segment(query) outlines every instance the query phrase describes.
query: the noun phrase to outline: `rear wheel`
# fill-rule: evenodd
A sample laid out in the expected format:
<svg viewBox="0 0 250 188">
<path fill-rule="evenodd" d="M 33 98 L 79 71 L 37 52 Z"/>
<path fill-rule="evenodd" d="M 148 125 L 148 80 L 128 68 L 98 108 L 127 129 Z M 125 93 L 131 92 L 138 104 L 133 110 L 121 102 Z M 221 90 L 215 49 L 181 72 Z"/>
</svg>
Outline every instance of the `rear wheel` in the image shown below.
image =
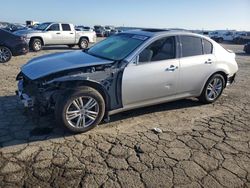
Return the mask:
<svg viewBox="0 0 250 188">
<path fill-rule="evenodd" d="M 57 123 L 63 125 L 71 131 L 79 133 L 81 132 L 85 132 L 93 128 L 100 123 L 104 115 L 105 111 L 105 104 L 104 100 L 102 96 L 99 92 L 92 88 L 88 87 L 83 87 L 76 91 L 71 92 L 58 100 L 55 110 L 55 114 Z"/>
<path fill-rule="evenodd" d="M 202 93 L 199 98 L 200 101 L 204 103 L 212 103 L 216 101 L 220 96 L 222 93 L 225 86 L 225 81 L 224 77 L 220 74 L 214 74 L 214 75 L 210 77 L 205 85 L 204 89 L 203 89 Z"/>
<path fill-rule="evenodd" d="M 88 48 L 88 40 L 85 38 L 81 38 L 79 42 L 79 47 L 80 49 L 84 49 Z"/>
<path fill-rule="evenodd" d="M 41 39 L 35 38 L 36 39 L 32 39 L 30 43 L 30 46 L 32 50 L 36 52 L 41 50 L 42 48 L 42 43 Z"/>
<path fill-rule="evenodd" d="M 8 48 L 4 46 L 0 46 L 0 63 L 4 63 L 9 61 L 11 59 L 12 55 L 12 54 L 9 48 Z"/>
</svg>

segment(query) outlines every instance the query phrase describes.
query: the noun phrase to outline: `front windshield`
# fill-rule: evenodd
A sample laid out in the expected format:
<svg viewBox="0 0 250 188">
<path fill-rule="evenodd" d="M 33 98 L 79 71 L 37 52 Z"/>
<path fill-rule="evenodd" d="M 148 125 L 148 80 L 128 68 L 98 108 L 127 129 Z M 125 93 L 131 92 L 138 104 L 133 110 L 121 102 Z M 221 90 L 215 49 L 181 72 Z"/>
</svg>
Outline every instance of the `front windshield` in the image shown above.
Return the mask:
<svg viewBox="0 0 250 188">
<path fill-rule="evenodd" d="M 43 23 L 41 24 L 34 29 L 38 30 L 44 30 L 52 23 Z"/>
<path fill-rule="evenodd" d="M 91 55 L 107 59 L 114 60 L 122 60 L 138 47 L 146 40 L 148 39 L 148 37 L 140 35 L 131 34 L 127 34 L 123 33 L 125 34 L 120 34 L 113 36 L 110 37 L 98 43 L 89 49 L 87 52 Z"/>
</svg>

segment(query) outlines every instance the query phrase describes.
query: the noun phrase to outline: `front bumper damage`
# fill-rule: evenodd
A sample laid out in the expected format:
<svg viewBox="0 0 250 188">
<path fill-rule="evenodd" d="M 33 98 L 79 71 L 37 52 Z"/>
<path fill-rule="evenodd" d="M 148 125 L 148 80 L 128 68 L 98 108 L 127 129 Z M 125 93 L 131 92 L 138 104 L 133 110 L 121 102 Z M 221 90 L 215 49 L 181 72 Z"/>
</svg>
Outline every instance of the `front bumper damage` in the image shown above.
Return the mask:
<svg viewBox="0 0 250 188">
<path fill-rule="evenodd" d="M 18 90 L 16 91 L 16 95 L 20 97 L 18 98 L 20 98 L 22 103 L 23 103 L 24 107 L 31 108 L 34 106 L 34 97 L 32 97 L 27 94 L 22 91 L 24 91 L 23 88 L 23 80 L 19 80 L 18 83 Z"/>
</svg>

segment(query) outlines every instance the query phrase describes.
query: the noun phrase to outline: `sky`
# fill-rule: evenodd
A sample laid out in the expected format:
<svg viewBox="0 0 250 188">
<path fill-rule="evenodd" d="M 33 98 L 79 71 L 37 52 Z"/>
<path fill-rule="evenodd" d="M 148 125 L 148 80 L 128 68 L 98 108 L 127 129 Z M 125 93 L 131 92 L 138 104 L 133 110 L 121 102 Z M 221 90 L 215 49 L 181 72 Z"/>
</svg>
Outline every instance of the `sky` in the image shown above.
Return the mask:
<svg viewBox="0 0 250 188">
<path fill-rule="evenodd" d="M 17 23 L 25 23 L 26 20 L 32 20 L 42 22 L 52 21 L 59 22 L 67 22 L 79 25 L 93 26 L 94 25 L 108 25 L 132 27 L 171 28 L 198 29 L 210 30 L 223 29 L 250 30 L 250 0 L 39 0 L 7 0 L 9 1 L 0 0 L 0 21 L 3 21 Z"/>
</svg>

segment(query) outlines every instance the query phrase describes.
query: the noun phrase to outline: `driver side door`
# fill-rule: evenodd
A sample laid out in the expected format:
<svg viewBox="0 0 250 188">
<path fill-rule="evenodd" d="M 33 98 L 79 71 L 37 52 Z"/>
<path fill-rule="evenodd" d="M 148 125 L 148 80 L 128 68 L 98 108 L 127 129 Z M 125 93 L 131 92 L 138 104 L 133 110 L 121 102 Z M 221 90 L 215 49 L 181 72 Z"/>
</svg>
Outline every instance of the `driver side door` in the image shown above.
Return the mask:
<svg viewBox="0 0 250 188">
<path fill-rule="evenodd" d="M 60 27 L 60 24 L 52 24 L 47 30 L 48 35 L 47 36 L 46 44 L 52 44 L 50 45 L 57 44 L 63 44 L 62 38 L 61 34 L 62 35 Z"/>
<path fill-rule="evenodd" d="M 133 107 L 159 103 L 176 94 L 179 75 L 179 60 L 176 55 L 176 41 L 175 37 L 165 37 L 160 39 L 153 42 L 140 53 L 137 57 L 135 62 L 131 62 L 125 69 L 123 74 L 122 85 L 122 96 L 123 106 L 128 108 Z"/>
</svg>

